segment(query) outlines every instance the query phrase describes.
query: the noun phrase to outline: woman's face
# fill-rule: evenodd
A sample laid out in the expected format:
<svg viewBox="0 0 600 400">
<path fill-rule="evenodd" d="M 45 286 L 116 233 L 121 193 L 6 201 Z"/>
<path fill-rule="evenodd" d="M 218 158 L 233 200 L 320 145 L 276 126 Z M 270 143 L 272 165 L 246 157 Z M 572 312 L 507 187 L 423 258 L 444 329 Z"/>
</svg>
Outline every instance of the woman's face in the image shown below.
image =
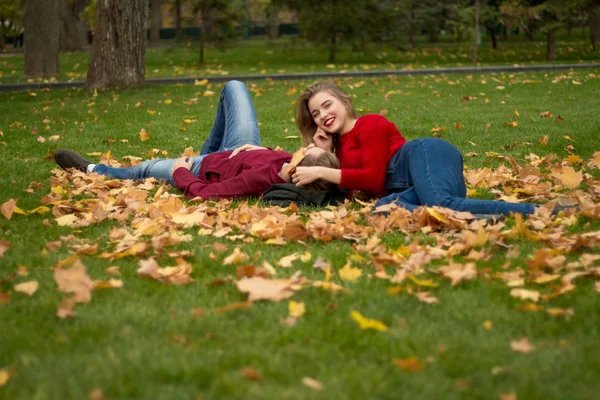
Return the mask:
<svg viewBox="0 0 600 400">
<path fill-rule="evenodd" d="M 334 133 L 343 134 L 352 129 L 354 120 L 349 117 L 347 108 L 345 104 L 327 91 L 321 91 L 312 96 L 308 102 L 308 107 L 312 117 L 317 126 L 327 133 Z"/>
</svg>

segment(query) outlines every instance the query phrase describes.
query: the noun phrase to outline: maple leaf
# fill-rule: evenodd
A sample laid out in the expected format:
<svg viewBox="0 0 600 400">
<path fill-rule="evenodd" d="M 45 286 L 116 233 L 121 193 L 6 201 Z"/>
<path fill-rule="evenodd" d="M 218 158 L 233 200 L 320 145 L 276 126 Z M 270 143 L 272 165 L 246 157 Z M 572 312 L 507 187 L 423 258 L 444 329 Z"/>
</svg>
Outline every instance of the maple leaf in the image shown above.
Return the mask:
<svg viewBox="0 0 600 400">
<path fill-rule="evenodd" d="M 356 281 L 361 277 L 363 273 L 361 269 L 357 268 L 353 268 L 350 263 L 346 263 L 343 268 L 341 268 L 338 272 L 341 279 L 345 281 L 355 282 Z"/>
<path fill-rule="evenodd" d="M 178 266 L 160 268 L 154 258 L 143 260 L 139 260 L 138 264 L 140 265 L 137 271 L 139 277 L 154 279 L 166 284 L 179 285 L 188 284 L 194 281 L 190 276 L 192 269 L 191 265 L 181 259 L 177 259 Z"/>
<path fill-rule="evenodd" d="M 528 341 L 530 340 L 526 337 L 521 338 L 523 339 L 518 340 L 514 340 L 510 341 L 510 346 L 512 350 L 526 354 L 533 352 L 536 348 Z"/>
<path fill-rule="evenodd" d="M 575 171 L 573 167 L 563 165 L 561 169 L 552 169 L 552 177 L 559 181 L 561 184 L 570 189 L 575 189 L 580 185 L 583 180 L 583 175 L 582 171 Z"/>
<path fill-rule="evenodd" d="M 14 286 L 14 290 L 18 292 L 24 293 L 30 296 L 32 296 L 37 290 L 39 286 L 39 285 L 38 281 L 34 280 L 30 281 L 29 281 L 18 284 Z"/>
<path fill-rule="evenodd" d="M 352 310 L 350 314 L 352 318 L 357 322 L 360 328 L 365 330 L 367 329 L 371 329 L 379 331 L 387 331 L 389 328 L 384 324 L 380 321 L 373 319 L 368 318 L 363 316 L 359 311 Z"/>
<path fill-rule="evenodd" d="M 91 294 L 93 287 L 93 283 L 89 276 L 87 275 L 85 266 L 77 259 L 70 268 L 56 268 L 54 271 L 54 278 L 61 292 L 73 294 L 72 300 L 77 303 L 88 303 L 92 298 Z"/>
<path fill-rule="evenodd" d="M 146 141 L 150 139 L 151 137 L 151 135 L 143 128 L 141 128 L 139 135 L 140 140 L 142 141 Z"/>
<path fill-rule="evenodd" d="M 12 376 L 13 374 L 11 370 L 6 369 L 2 368 L 4 369 L 0 369 L 0 387 L 2 387 L 6 385 Z"/>
<path fill-rule="evenodd" d="M 400 368 L 404 370 L 411 371 L 415 372 L 421 370 L 424 366 L 425 365 L 414 356 L 411 357 L 403 359 L 395 359 L 393 360 L 393 364 Z"/>
<path fill-rule="evenodd" d="M 291 289 L 292 281 L 284 279 L 268 279 L 254 276 L 256 277 L 246 278 L 236 281 L 237 288 L 242 292 L 250 294 L 247 300 L 251 302 L 261 300 L 267 300 L 276 302 L 290 297 L 294 295 L 294 291 Z"/>
<path fill-rule="evenodd" d="M 441 267 L 438 270 L 442 273 L 444 277 L 451 279 L 451 285 L 454 286 L 458 285 L 462 280 L 470 280 L 474 279 L 477 275 L 477 269 L 475 263 L 468 263 L 463 265 L 461 264 L 452 264 L 447 266 Z"/>
</svg>

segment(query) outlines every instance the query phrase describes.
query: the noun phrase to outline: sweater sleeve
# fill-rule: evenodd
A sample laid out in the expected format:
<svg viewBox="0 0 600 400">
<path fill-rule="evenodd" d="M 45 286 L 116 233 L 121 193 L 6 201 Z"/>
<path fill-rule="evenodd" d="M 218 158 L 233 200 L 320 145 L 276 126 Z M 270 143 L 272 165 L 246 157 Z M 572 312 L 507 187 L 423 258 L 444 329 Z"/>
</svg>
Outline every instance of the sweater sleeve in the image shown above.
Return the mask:
<svg viewBox="0 0 600 400">
<path fill-rule="evenodd" d="M 202 180 L 184 168 L 179 168 L 173 172 L 173 179 L 177 188 L 181 189 L 187 198 L 191 199 L 197 197 L 209 199 L 220 199 L 237 197 L 242 196 L 256 196 L 267 190 L 275 182 L 271 176 L 271 168 L 268 164 L 260 168 L 244 170 L 239 174 L 229 179 L 218 182 L 210 183 Z"/>
<path fill-rule="evenodd" d="M 390 132 L 387 120 L 382 118 L 362 128 L 357 137 L 360 149 L 362 167 L 358 168 L 341 168 L 341 174 L 340 187 L 347 189 L 351 189 L 374 193 L 380 193 L 384 192 L 384 186 L 388 162 L 389 142 L 389 136 Z"/>
</svg>

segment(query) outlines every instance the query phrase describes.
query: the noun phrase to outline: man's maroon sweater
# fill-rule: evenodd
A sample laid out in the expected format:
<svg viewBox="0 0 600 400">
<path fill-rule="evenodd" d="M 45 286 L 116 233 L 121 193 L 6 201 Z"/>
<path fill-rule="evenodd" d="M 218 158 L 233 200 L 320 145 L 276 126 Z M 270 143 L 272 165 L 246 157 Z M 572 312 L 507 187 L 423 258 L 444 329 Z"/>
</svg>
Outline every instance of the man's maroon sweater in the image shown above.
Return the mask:
<svg viewBox="0 0 600 400">
<path fill-rule="evenodd" d="M 195 176 L 185 168 L 179 168 L 172 174 L 177 188 L 183 190 L 187 198 L 201 197 L 206 198 L 230 198 L 242 196 L 259 196 L 272 185 L 286 182 L 278 175 L 284 163 L 289 163 L 292 157 L 289 153 L 265 149 L 261 150 L 244 151 L 229 159 L 231 151 L 210 154 L 202 160 L 199 176 Z"/>
</svg>

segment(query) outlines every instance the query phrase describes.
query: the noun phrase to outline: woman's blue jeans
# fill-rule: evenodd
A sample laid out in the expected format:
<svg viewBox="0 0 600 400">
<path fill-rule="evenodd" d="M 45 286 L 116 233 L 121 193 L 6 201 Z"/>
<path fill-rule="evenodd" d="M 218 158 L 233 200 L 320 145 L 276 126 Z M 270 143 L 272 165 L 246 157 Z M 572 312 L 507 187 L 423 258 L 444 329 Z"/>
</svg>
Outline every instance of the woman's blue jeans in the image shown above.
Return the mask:
<svg viewBox="0 0 600 400">
<path fill-rule="evenodd" d="M 229 81 L 222 90 L 213 127 L 206 141 L 201 149 L 200 155 L 193 158 L 192 174 L 198 176 L 202 161 L 207 155 L 217 152 L 233 150 L 245 144 L 260 145 L 260 134 L 256 114 L 248 91 L 243 83 L 238 81 Z M 99 163 L 92 171 L 115 179 L 143 179 L 151 177 L 159 179 L 165 179 L 169 184 L 174 185 L 171 169 L 177 159 L 156 159 L 145 161 L 134 167 L 122 168 L 113 168 Z"/>
<path fill-rule="evenodd" d="M 468 211 L 474 214 L 503 214 L 507 215 L 511 213 L 532 214 L 536 206 L 532 204 L 511 203 L 499 201 L 466 199 L 466 186 L 463 174 L 463 158 L 459 150 L 453 145 L 445 140 L 434 138 L 421 138 L 407 142 L 392 158 L 388 166 L 386 178 L 386 190 L 391 194 L 378 200 L 374 208 L 392 203 L 411 211 L 422 205 L 429 206 L 437 205 L 459 211 Z"/>
</svg>

